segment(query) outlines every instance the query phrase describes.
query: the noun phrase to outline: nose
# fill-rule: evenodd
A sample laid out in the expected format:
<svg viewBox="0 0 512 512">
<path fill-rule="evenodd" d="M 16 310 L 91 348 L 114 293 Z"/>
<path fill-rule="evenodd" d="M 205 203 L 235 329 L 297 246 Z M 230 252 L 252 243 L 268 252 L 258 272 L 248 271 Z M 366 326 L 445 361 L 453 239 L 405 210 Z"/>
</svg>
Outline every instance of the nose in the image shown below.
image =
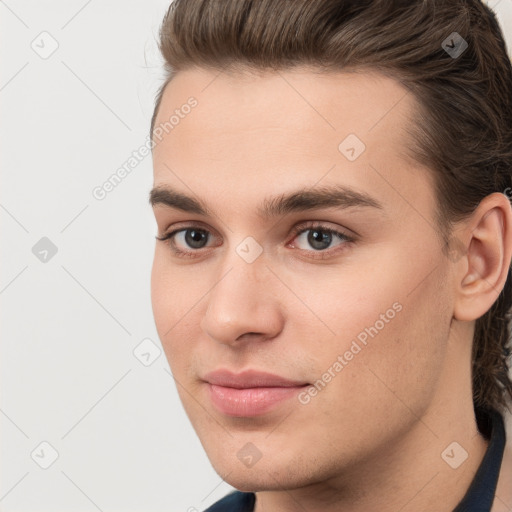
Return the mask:
<svg viewBox="0 0 512 512">
<path fill-rule="evenodd" d="M 283 316 L 277 292 L 273 285 L 278 286 L 278 281 L 268 268 L 262 257 L 251 263 L 247 263 L 236 256 L 240 261 L 234 258 L 229 260 L 229 264 L 223 267 L 223 271 L 216 283 L 208 294 L 206 311 L 201 321 L 201 328 L 210 338 L 222 344 L 234 346 L 252 339 L 261 341 L 275 337 L 283 329 Z"/>
</svg>

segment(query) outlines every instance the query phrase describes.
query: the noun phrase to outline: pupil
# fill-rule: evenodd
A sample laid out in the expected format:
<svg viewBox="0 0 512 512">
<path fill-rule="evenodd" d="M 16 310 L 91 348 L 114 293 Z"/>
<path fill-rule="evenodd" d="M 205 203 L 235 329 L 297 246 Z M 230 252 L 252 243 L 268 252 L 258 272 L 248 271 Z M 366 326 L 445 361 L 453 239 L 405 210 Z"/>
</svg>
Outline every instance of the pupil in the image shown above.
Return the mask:
<svg viewBox="0 0 512 512">
<path fill-rule="evenodd" d="M 319 230 L 311 230 L 308 237 L 308 241 L 315 250 L 324 249 L 330 245 L 332 235 L 329 233 L 324 233 Z"/>
<path fill-rule="evenodd" d="M 205 238 L 205 234 L 203 231 L 195 230 L 187 230 L 185 238 L 188 245 L 192 246 L 193 247 L 198 248 L 196 244 L 198 243 L 200 244 Z"/>
</svg>

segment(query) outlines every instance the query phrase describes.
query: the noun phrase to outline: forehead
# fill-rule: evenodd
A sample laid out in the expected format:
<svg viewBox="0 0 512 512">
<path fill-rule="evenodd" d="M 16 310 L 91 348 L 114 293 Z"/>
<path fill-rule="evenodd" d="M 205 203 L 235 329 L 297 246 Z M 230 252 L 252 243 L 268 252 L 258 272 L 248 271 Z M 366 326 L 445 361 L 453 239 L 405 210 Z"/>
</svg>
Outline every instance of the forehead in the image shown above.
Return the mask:
<svg viewBox="0 0 512 512">
<path fill-rule="evenodd" d="M 344 110 L 348 115 L 355 114 L 370 123 L 376 123 L 399 99 L 402 104 L 399 109 L 393 109 L 396 115 L 407 110 L 414 105 L 414 97 L 403 83 L 372 68 L 355 68 L 345 71 L 324 71 L 309 67 L 299 66 L 284 70 L 242 70 L 238 71 L 206 69 L 197 67 L 178 72 L 166 87 L 158 115 L 159 121 L 163 121 L 190 96 L 201 97 L 205 114 L 209 108 L 211 113 L 224 102 L 231 102 L 234 107 L 243 105 L 245 114 L 260 112 L 259 108 L 280 106 L 280 110 L 274 110 L 274 114 L 279 117 L 280 112 L 288 116 L 296 109 L 300 116 L 314 113 L 328 124 L 335 126 L 341 121 L 337 118 L 340 110 Z M 372 125 L 367 126 L 363 124 L 362 128 L 369 129 Z M 356 119 L 346 119 L 353 123 Z"/>
<path fill-rule="evenodd" d="M 216 121 L 223 123 L 223 127 L 245 117 L 254 124 L 268 126 L 271 121 L 278 123 L 310 120 L 316 125 L 321 122 L 332 130 L 348 128 L 364 133 L 371 129 L 385 117 L 392 116 L 395 122 L 401 115 L 409 113 L 415 104 L 413 96 L 401 82 L 370 69 L 359 69 L 348 72 L 323 72 L 307 68 L 298 67 L 289 70 L 248 72 L 221 71 L 195 68 L 179 72 L 168 85 L 162 99 L 156 122 L 162 123 L 192 95 L 199 100 L 204 118 L 216 116 Z M 402 105 L 396 106 L 397 101 Z"/>
<path fill-rule="evenodd" d="M 178 73 L 165 89 L 154 128 L 164 127 L 153 151 L 155 186 L 172 182 L 185 193 L 190 188 L 201 195 L 212 194 L 221 183 L 249 196 L 261 192 L 263 185 L 284 192 L 295 184 L 311 186 L 323 179 L 322 184 L 335 182 L 361 189 L 376 190 L 391 202 L 397 201 L 397 186 L 407 195 L 417 194 L 416 188 L 431 184 L 426 173 L 417 171 L 421 167 L 407 157 L 409 127 L 414 117 L 416 102 L 410 91 L 398 81 L 374 71 L 332 72 L 328 73 L 300 68 L 291 70 L 254 73 L 230 73 L 196 68 Z M 196 103 L 193 108 L 183 106 Z"/>
</svg>

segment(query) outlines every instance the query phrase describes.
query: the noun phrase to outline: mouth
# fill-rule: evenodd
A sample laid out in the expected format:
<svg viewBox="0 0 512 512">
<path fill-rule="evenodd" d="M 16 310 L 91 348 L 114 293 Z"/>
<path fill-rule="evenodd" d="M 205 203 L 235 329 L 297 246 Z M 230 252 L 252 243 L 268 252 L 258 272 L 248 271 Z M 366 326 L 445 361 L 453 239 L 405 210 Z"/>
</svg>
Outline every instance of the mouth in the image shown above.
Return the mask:
<svg viewBox="0 0 512 512">
<path fill-rule="evenodd" d="M 215 408 L 224 415 L 239 417 L 251 417 L 265 414 L 276 408 L 281 403 L 294 397 L 304 388 L 311 385 L 303 381 L 292 380 L 273 374 L 251 370 L 247 370 L 239 374 L 235 374 L 227 370 L 217 370 L 206 375 L 203 379 L 207 383 L 209 397 Z"/>
</svg>

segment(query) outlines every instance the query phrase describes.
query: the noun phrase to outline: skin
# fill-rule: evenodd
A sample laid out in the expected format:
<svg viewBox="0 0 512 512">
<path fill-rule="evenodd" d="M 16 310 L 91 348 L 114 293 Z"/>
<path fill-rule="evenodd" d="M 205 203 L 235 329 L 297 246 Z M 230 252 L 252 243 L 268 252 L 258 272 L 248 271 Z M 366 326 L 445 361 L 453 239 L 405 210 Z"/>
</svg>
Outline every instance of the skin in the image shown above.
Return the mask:
<svg viewBox="0 0 512 512">
<path fill-rule="evenodd" d="M 192 225 L 210 232 L 205 248 L 186 246 L 184 231 L 174 239 L 181 250 L 196 251 L 193 259 L 173 255 L 168 241 L 157 241 L 152 272 L 152 305 L 157 329 L 187 414 L 215 470 L 227 482 L 240 490 L 256 492 L 255 512 L 322 511 L 364 512 L 371 510 L 390 512 L 452 511 L 465 494 L 488 446 L 476 427 L 471 394 L 471 345 L 475 320 L 489 309 L 504 285 L 512 254 L 512 210 L 505 194 L 495 193 L 484 199 L 470 218 L 456 226 L 455 235 L 465 250 L 455 258 L 445 257 L 436 224 L 433 185 L 430 171 L 407 159 L 407 127 L 414 113 L 415 100 L 400 83 L 374 72 L 319 74 L 307 68 L 257 74 L 227 73 L 195 68 L 178 73 L 165 90 L 155 126 L 163 122 L 192 95 L 199 104 L 154 147 L 154 187 L 170 187 L 203 200 L 215 215 L 205 217 L 154 204 L 158 235 Z M 254 418 L 228 417 L 213 407 L 201 376 L 220 367 L 236 372 L 252 368 L 311 383 L 322 377 L 362 330 L 371 326 L 397 301 L 403 308 L 307 405 L 288 399 L 270 413 Z M 312 188 L 334 184 L 348 185 L 381 201 L 384 209 L 331 207 L 264 220 L 255 213 L 263 199 L 301 187 Z M 357 236 L 352 244 L 334 238 L 325 250 L 315 250 L 308 241 L 307 224 L 298 236 L 291 229 L 308 221 L 321 221 L 326 227 Z M 357 134 L 367 149 L 352 163 L 337 148 L 349 133 Z M 241 259 L 235 248 L 249 235 L 261 245 L 263 253 L 251 264 Z M 455 440 L 469 455 L 457 469 L 450 468 L 440 454 Z M 247 443 L 252 443 L 262 456 L 251 468 L 241 463 L 236 453 Z M 503 501 L 510 498 L 501 479 Z"/>
</svg>

